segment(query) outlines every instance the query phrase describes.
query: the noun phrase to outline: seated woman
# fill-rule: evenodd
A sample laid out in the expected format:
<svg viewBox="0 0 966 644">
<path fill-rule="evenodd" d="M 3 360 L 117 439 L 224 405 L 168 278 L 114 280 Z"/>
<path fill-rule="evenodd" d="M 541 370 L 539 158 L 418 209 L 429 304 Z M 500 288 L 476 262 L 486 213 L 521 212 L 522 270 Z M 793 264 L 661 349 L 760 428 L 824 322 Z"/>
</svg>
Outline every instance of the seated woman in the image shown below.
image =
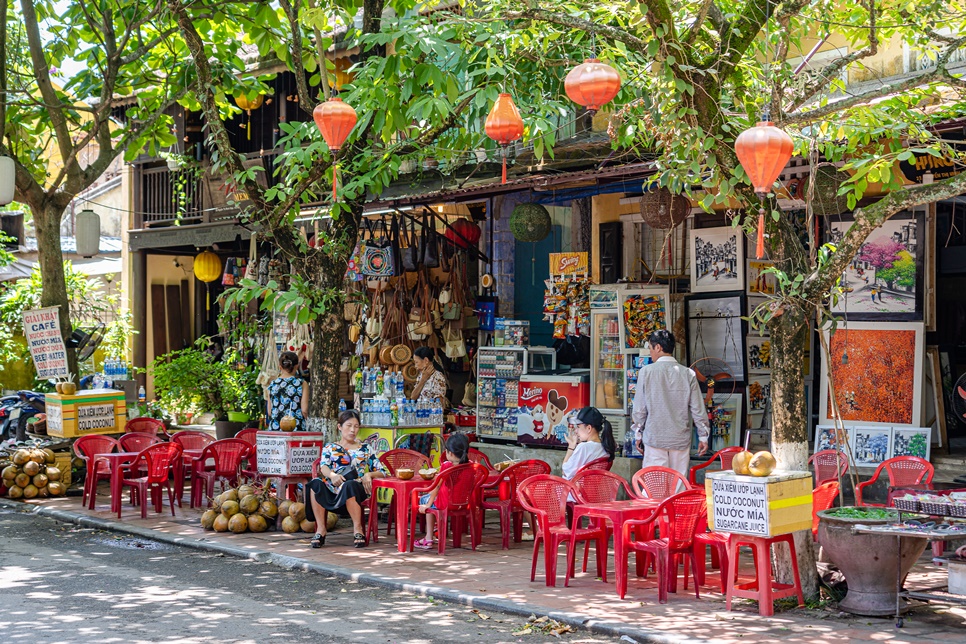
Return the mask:
<svg viewBox="0 0 966 644">
<path fill-rule="evenodd" d="M 605 457 L 613 460 L 616 452 L 616 444 L 611 425 L 595 407 L 584 407 L 575 414 L 571 415 L 569 420 L 570 430 L 567 436 L 568 448 L 562 464 L 562 477 L 569 480 L 575 476 L 580 469 L 592 461 Z"/>
<path fill-rule="evenodd" d="M 307 486 L 306 518 L 311 521 L 317 521 L 317 532 L 311 542 L 313 548 L 319 548 L 325 543 L 326 527 L 322 520 L 323 510 L 334 511 L 345 506 L 353 522 L 354 544 L 358 549 L 364 547 L 366 538 L 363 526 L 363 512 L 362 503 L 371 495 L 373 478 L 388 477 L 389 472 L 368 444 L 361 443 L 357 438 L 360 427 L 360 414 L 355 410 L 345 410 L 338 417 L 338 427 L 341 438 L 338 442 L 328 444 L 323 448 L 319 468 L 319 477 L 312 480 Z"/>
</svg>

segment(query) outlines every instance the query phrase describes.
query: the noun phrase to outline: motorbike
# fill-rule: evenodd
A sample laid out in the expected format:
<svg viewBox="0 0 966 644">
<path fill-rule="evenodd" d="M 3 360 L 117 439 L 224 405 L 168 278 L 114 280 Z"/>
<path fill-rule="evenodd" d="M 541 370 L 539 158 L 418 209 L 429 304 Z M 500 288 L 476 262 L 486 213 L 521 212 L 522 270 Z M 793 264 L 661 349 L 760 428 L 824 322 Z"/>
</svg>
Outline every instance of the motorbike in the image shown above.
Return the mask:
<svg viewBox="0 0 966 644">
<path fill-rule="evenodd" d="M 0 441 L 14 439 L 18 442 L 26 441 L 26 434 L 27 420 L 46 411 L 45 394 L 26 390 L 22 390 L 15 396 L 7 396 L 0 399 Z"/>
</svg>

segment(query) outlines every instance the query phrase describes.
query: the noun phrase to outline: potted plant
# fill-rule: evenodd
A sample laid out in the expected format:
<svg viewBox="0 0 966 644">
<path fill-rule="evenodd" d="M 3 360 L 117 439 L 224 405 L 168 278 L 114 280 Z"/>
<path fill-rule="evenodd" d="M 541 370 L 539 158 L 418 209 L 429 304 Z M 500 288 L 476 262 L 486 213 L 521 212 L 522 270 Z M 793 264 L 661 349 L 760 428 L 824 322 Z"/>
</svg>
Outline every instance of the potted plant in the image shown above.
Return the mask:
<svg viewBox="0 0 966 644">
<path fill-rule="evenodd" d="M 233 358 L 237 357 L 232 349 L 226 355 L 226 363 L 234 363 L 229 369 L 222 381 L 223 386 L 222 397 L 227 413 L 227 421 L 246 424 L 251 420 L 261 416 L 264 406 L 261 386 L 257 383 L 258 367 L 256 362 L 246 365 Z"/>
<path fill-rule="evenodd" d="M 855 526 L 887 525 L 898 521 L 898 513 L 892 509 L 862 506 L 836 508 L 819 512 L 818 540 L 829 560 L 836 564 L 846 578 L 848 593 L 838 606 L 844 611 L 860 615 L 875 616 L 893 615 L 896 609 L 896 579 L 898 562 L 901 556 L 900 574 L 903 580 L 927 546 L 927 539 L 911 538 L 898 539 L 894 536 L 863 534 L 853 534 Z"/>
</svg>

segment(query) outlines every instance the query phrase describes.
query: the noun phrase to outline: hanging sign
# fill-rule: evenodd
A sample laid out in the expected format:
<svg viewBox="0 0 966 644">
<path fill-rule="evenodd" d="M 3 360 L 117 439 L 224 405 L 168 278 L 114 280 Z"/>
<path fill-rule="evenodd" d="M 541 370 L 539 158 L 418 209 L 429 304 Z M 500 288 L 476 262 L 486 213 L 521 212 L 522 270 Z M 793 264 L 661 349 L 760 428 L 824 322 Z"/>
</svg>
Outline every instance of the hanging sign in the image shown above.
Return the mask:
<svg viewBox="0 0 966 644">
<path fill-rule="evenodd" d="M 587 252 L 562 252 L 560 253 L 550 253 L 549 258 L 549 271 L 551 276 L 579 274 L 587 274 L 589 262 Z"/>
<path fill-rule="evenodd" d="M 69 376 L 66 350 L 59 324 L 59 306 L 42 308 L 24 312 L 24 332 L 26 340 L 37 370 L 38 379 L 47 380 L 53 378 L 65 378 Z"/>
</svg>

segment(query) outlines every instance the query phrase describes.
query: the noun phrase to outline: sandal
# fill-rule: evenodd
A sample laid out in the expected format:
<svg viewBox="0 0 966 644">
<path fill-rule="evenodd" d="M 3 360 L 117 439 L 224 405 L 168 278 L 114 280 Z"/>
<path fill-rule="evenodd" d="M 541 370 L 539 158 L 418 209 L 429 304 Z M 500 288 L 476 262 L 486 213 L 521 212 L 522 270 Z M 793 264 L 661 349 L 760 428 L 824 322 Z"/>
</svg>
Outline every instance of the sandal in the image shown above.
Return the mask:
<svg viewBox="0 0 966 644">
<path fill-rule="evenodd" d="M 311 547 L 315 549 L 316 548 L 320 548 L 324 545 L 326 536 L 318 533 L 317 532 L 311 540 Z"/>
<path fill-rule="evenodd" d="M 356 548 L 361 548 L 365 547 L 366 543 L 366 539 L 364 533 L 354 533 L 353 543 Z"/>
<path fill-rule="evenodd" d="M 429 539 L 423 538 L 414 542 L 414 547 L 425 550 L 430 550 L 433 546 L 433 541 Z"/>
</svg>

